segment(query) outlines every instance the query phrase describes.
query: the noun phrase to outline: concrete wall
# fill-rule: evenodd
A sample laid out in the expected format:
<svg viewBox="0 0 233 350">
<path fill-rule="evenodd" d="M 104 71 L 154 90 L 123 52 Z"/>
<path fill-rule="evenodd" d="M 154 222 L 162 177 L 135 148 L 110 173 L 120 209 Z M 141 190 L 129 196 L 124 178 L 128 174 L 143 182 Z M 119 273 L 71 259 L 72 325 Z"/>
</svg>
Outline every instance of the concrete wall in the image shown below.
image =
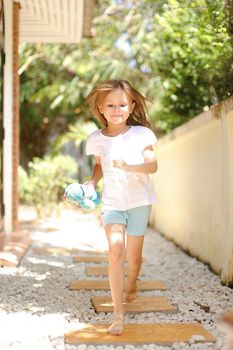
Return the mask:
<svg viewBox="0 0 233 350">
<path fill-rule="evenodd" d="M 209 264 L 216 273 L 221 274 L 222 282 L 228 284 L 233 284 L 233 228 L 232 224 L 233 212 L 233 158 L 232 154 L 233 146 L 233 96 L 220 105 L 214 107 L 209 111 L 203 113 L 159 140 L 155 149 L 158 162 L 158 173 L 153 177 L 159 201 L 153 207 L 151 223 L 156 229 L 170 239 L 174 240 L 179 246 L 192 255 Z"/>
</svg>

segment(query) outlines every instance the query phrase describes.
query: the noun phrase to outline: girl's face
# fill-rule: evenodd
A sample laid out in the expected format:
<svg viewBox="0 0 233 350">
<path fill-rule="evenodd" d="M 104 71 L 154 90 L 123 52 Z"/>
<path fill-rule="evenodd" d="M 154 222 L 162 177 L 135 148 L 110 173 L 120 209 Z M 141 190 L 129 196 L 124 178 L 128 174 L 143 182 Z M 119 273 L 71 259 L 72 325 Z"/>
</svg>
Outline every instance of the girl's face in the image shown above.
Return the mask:
<svg viewBox="0 0 233 350">
<path fill-rule="evenodd" d="M 126 124 L 126 122 L 135 105 L 127 96 L 124 91 L 120 88 L 118 88 L 108 93 L 102 103 L 99 107 L 99 111 L 103 114 L 108 123 L 108 125 L 113 124 L 117 125 L 122 124 Z"/>
</svg>

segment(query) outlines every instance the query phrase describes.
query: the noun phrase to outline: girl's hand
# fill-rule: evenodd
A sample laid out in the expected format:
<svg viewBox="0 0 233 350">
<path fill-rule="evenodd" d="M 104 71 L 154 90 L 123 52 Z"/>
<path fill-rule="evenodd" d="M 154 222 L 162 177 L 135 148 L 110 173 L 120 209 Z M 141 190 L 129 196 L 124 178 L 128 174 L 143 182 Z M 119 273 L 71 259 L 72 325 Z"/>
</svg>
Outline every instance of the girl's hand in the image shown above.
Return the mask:
<svg viewBox="0 0 233 350">
<path fill-rule="evenodd" d="M 96 184 L 94 180 L 90 180 L 85 182 L 84 181 L 83 185 L 92 186 L 94 188 Z"/>
<path fill-rule="evenodd" d="M 144 162 L 140 164 L 128 164 L 126 163 L 122 160 L 113 160 L 113 166 L 120 169 L 124 170 L 128 172 L 138 173 L 147 174 L 151 174 L 156 172 L 158 167 L 152 145 L 150 145 L 143 150 L 143 154 Z"/>
<path fill-rule="evenodd" d="M 113 166 L 120 169 L 125 170 L 127 170 L 128 164 L 122 160 L 113 160 Z"/>
<path fill-rule="evenodd" d="M 69 204 L 73 206 L 73 208 L 77 208 L 77 205 L 79 208 L 80 205 L 78 203 L 76 204 L 73 203 L 68 200 L 66 195 L 64 193 L 63 198 L 64 202 Z"/>
</svg>

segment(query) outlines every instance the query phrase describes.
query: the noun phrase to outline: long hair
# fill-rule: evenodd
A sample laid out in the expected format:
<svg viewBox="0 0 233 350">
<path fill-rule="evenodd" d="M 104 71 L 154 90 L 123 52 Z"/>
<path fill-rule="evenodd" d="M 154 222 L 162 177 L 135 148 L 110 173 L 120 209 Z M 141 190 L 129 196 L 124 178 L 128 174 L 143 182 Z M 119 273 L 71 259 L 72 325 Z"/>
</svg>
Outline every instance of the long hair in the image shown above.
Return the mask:
<svg viewBox="0 0 233 350">
<path fill-rule="evenodd" d="M 127 96 L 131 101 L 131 103 L 135 103 L 134 109 L 127 120 L 127 125 L 138 125 L 145 126 L 150 128 L 151 126 L 147 116 L 146 109 L 146 101 L 150 101 L 136 90 L 132 86 L 127 80 L 108 80 L 103 82 L 95 87 L 93 89 L 90 93 L 86 98 L 91 110 L 102 126 L 107 126 L 107 121 L 102 113 L 99 111 L 99 107 L 107 95 L 107 94 L 116 89 L 120 88 L 124 91 Z"/>
</svg>

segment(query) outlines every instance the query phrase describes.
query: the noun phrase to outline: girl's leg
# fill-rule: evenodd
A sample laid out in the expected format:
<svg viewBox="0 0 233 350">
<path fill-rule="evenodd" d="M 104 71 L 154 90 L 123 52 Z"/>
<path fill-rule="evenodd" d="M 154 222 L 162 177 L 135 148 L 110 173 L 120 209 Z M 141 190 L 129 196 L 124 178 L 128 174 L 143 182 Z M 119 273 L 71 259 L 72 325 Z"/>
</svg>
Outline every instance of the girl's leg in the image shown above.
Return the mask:
<svg viewBox="0 0 233 350">
<path fill-rule="evenodd" d="M 123 303 L 124 279 L 124 271 L 125 249 L 125 225 L 121 224 L 109 224 L 105 226 L 106 235 L 108 240 L 109 248 L 109 280 L 111 292 L 114 308 L 114 315 L 113 324 L 108 328 L 107 332 L 114 335 L 120 335 L 123 331 L 124 312 Z"/>
<path fill-rule="evenodd" d="M 136 282 L 137 280 L 138 274 L 139 274 L 142 262 L 142 251 L 143 247 L 144 237 L 143 235 L 139 236 L 134 236 L 128 235 L 127 238 L 127 253 L 128 269 L 129 269 L 127 285 L 125 299 L 126 302 L 131 302 L 136 298 L 137 286 Z"/>
</svg>

